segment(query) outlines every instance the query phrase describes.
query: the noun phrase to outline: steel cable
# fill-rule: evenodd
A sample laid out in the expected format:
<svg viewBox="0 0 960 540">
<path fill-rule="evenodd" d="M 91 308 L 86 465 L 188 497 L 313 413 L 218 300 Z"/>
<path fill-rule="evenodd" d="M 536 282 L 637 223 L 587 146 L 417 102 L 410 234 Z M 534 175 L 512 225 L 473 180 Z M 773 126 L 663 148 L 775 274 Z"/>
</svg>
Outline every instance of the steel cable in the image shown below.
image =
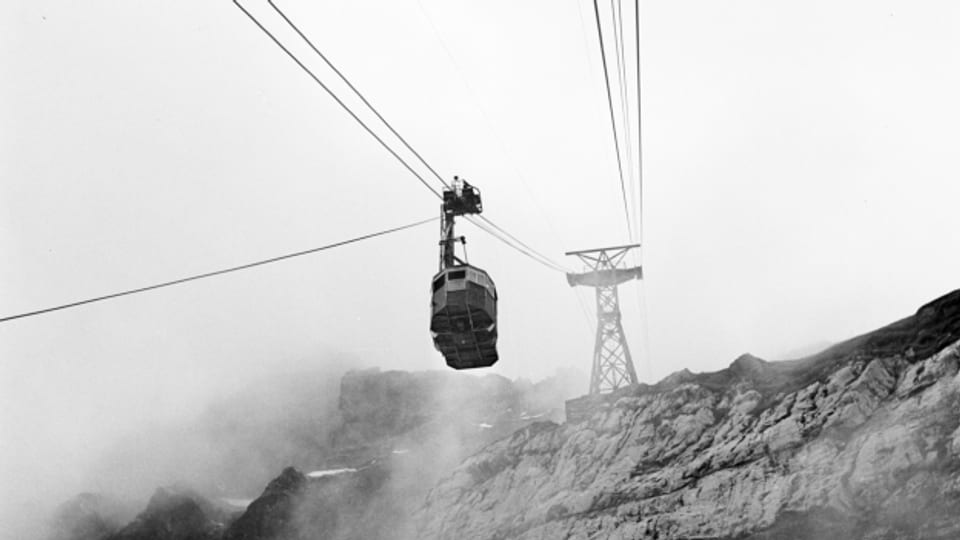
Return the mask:
<svg viewBox="0 0 960 540">
<path fill-rule="evenodd" d="M 271 0 L 266 1 L 304 41 L 344 82 L 377 117 L 445 187 L 450 187 L 430 164 L 396 130 L 349 80 L 314 44 L 284 12 Z M 372 135 L 437 197 L 442 199 L 441 195 L 435 190 L 405 161 L 378 136 L 328 87 L 287 48 L 248 11 L 236 0 L 232 2 L 242 11 L 312 78 L 320 85 Z M 489 228 L 479 227 L 507 245 L 547 267 L 564 272 L 564 268 L 482 215 L 480 219 L 510 238 L 512 242 Z"/>
<path fill-rule="evenodd" d="M 0 323 L 93 303 L 171 286 L 188 282 L 247 269 L 326 250 L 397 232 L 435 221 L 440 218 L 435 217 L 388 229 L 315 248 L 310 249 L 223 269 L 129 290 L 88 299 L 52 307 L 0 318 Z"/>
<path fill-rule="evenodd" d="M 614 141 L 621 191 L 623 199 L 623 205 L 628 231 L 632 237 L 632 226 L 628 207 L 619 140 L 617 132 L 608 70 L 607 65 L 600 18 L 598 4 L 597 0 L 593 0 L 594 9 L 599 42 L 605 82 L 611 126 Z"/>
<path fill-rule="evenodd" d="M 442 198 L 439 192 L 432 186 L 386 143 L 324 83 L 267 29 L 246 9 L 237 0 L 233 0 L 234 4 L 249 18 L 282 50 L 306 73 L 320 86 L 373 137 L 395 158 L 428 189 L 438 198 Z"/>
</svg>

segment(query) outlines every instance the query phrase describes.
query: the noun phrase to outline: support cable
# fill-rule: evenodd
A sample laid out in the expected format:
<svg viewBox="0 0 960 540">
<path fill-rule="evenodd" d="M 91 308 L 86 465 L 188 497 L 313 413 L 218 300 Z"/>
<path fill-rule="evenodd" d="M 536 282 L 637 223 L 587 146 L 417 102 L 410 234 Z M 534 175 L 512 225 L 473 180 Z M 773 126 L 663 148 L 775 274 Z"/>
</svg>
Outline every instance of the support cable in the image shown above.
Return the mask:
<svg viewBox="0 0 960 540">
<path fill-rule="evenodd" d="M 503 140 L 496 131 L 494 123 L 483 107 L 475 90 L 470 83 L 437 27 L 434 23 L 432 18 L 420 0 L 418 0 L 418 5 L 439 44 L 444 50 L 451 64 L 460 77 L 469 94 L 473 96 L 473 104 L 485 121 L 487 130 L 498 143 L 503 155 L 512 167 L 516 176 L 532 199 L 537 210 L 557 244 L 560 244 L 559 237 L 553 223 L 543 210 L 540 200 L 530 188 L 526 177 L 517 165 Z M 515 240 L 526 247 L 531 251 L 537 251 L 510 234 Z M 552 266 L 558 267 L 560 266 L 541 254 L 536 254 L 550 262 Z M 496 228 L 503 230 L 487 219 L 485 220 Z M 504 229 L 504 233 L 509 234 Z"/>
<path fill-rule="evenodd" d="M 344 82 L 376 116 L 431 173 L 446 187 L 450 186 L 443 178 L 396 130 L 349 80 L 314 44 L 272 0 L 268 0 L 269 4 L 304 41 Z M 236 0 L 232 1 L 240 9 L 314 80 L 319 84 L 372 135 L 437 197 L 442 199 L 441 195 L 435 190 L 377 135 L 338 97 L 310 70 L 250 13 Z M 564 272 L 564 268 L 494 223 L 488 218 L 482 216 L 479 218 L 514 241 L 513 243 L 488 228 L 480 227 L 484 231 L 516 250 L 549 268 Z"/>
<path fill-rule="evenodd" d="M 623 199 L 623 204 L 628 231 L 632 231 L 631 221 L 627 203 L 627 199 L 619 141 L 616 128 L 615 115 L 614 115 L 609 75 L 607 65 L 600 18 L 598 4 L 597 0 L 593 0 L 594 9 L 604 75 L 612 133 L 614 140 L 619 176 L 621 191 Z"/>
<path fill-rule="evenodd" d="M 307 44 L 343 81 L 393 134 L 403 143 L 406 148 L 416 156 L 445 187 L 449 187 L 449 185 L 445 180 L 393 127 L 366 98 L 346 77 L 313 43 L 272 0 L 267 0 L 269 4 L 284 20 Z"/>
<path fill-rule="evenodd" d="M 632 150 L 632 133 L 629 100 L 628 101 L 629 87 L 627 81 L 625 31 L 623 25 L 622 0 L 611 0 L 611 19 L 614 30 L 617 65 L 617 78 L 620 101 L 625 154 L 627 167 L 630 202 L 634 207 L 636 206 L 634 184 L 635 177 Z M 630 229 L 629 234 L 630 243 L 634 242 L 634 230 Z"/>
<path fill-rule="evenodd" d="M 167 287 L 192 281 L 247 269 L 318 252 L 405 230 L 434 221 L 440 218 L 435 217 L 400 226 L 310 249 L 223 269 L 129 290 L 88 299 L 52 307 L 0 318 L 0 323 L 79 306 L 92 303 Z"/>
<path fill-rule="evenodd" d="M 475 226 L 499 240 L 506 245 L 548 268 L 562 273 L 566 273 L 567 269 L 552 261 L 534 250 L 483 216 L 476 218 L 472 216 L 466 216 L 467 220 Z M 501 231 L 503 235 L 497 232 Z"/>
<path fill-rule="evenodd" d="M 637 63 L 636 76 L 637 98 L 637 138 L 638 160 L 638 201 L 637 216 L 638 242 L 642 243 L 643 233 L 643 162 L 642 139 L 642 108 L 640 39 L 640 0 L 635 0 L 635 19 L 636 35 L 635 42 Z"/>
<path fill-rule="evenodd" d="M 640 39 L 641 28 L 640 23 L 640 0 L 635 0 L 635 51 L 637 64 L 636 73 L 637 103 L 637 111 L 638 191 L 637 218 L 638 242 L 643 243 L 643 190 L 642 103 L 641 70 Z M 651 348 L 647 299 L 645 291 L 645 286 L 641 281 L 635 290 L 639 301 L 640 315 L 642 323 L 643 339 L 642 343 L 648 381 L 653 384 L 654 378 L 652 367 L 653 354 Z"/>
<path fill-rule="evenodd" d="M 306 73 L 320 86 L 375 139 L 414 176 L 438 198 L 442 198 L 439 192 L 432 186 L 401 157 L 391 148 L 362 120 L 326 85 L 299 59 L 288 49 L 246 9 L 237 0 L 233 0 L 234 4 L 249 18 L 281 49 Z"/>
</svg>

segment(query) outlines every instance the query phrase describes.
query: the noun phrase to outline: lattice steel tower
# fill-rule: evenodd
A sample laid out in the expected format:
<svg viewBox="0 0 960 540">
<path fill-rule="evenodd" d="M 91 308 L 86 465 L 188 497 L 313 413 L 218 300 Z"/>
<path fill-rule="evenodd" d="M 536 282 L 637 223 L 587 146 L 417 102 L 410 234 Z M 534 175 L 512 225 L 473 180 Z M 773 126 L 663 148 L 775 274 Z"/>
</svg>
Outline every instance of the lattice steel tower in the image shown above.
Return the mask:
<svg viewBox="0 0 960 540">
<path fill-rule="evenodd" d="M 627 267 L 623 265 L 626 254 L 632 249 L 639 247 L 639 243 L 622 246 L 569 252 L 565 254 L 578 256 L 586 265 L 589 271 L 582 273 L 567 273 L 567 279 L 570 286 L 586 286 L 595 288 L 597 307 L 597 330 L 589 394 L 595 395 L 616 390 L 622 387 L 636 384 L 638 380 L 622 326 L 619 304 L 618 285 L 633 279 L 642 279 L 642 266 Z"/>
</svg>

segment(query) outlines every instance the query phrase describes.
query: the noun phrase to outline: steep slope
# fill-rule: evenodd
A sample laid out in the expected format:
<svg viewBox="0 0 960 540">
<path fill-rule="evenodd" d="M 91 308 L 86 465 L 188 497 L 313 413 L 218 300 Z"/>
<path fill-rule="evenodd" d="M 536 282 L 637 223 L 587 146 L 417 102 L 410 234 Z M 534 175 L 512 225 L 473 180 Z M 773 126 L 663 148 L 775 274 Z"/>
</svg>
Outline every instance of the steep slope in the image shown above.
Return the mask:
<svg viewBox="0 0 960 540">
<path fill-rule="evenodd" d="M 152 540 L 223 539 L 230 540 L 309 539 L 396 539 L 408 533 L 411 515 L 435 482 L 471 453 L 539 419 L 563 419 L 563 403 L 583 376 L 565 372 L 535 384 L 509 380 L 496 375 L 476 376 L 449 371 L 413 372 L 369 370 L 347 372 L 339 381 L 339 392 L 329 392 L 327 381 L 282 385 L 279 391 L 250 392 L 214 408 L 204 418 L 199 430 L 217 451 L 196 457 L 213 470 L 194 475 L 205 498 L 192 491 L 172 488 L 157 489 L 145 511 L 127 525 L 134 511 L 119 517 L 99 495 L 81 495 L 63 506 L 56 518 L 50 540 L 148 539 Z M 289 465 L 257 495 L 247 486 L 261 478 L 266 468 L 277 463 Z M 184 471 L 193 472 L 198 466 L 186 451 L 196 446 L 191 443 L 184 451 Z M 282 470 L 280 465 L 266 479 Z"/>
<path fill-rule="evenodd" d="M 49 540 L 103 540 L 118 531 L 136 515 L 136 511 L 120 501 L 101 495 L 90 493 L 82 493 L 63 504 L 56 511 L 50 523 Z"/>
<path fill-rule="evenodd" d="M 115 534 L 108 537 L 109 540 L 215 540 L 221 537 L 225 528 L 225 524 L 231 517 L 226 510 L 215 505 L 200 495 L 188 489 L 180 488 L 160 488 L 154 494 L 145 510 L 132 522 Z"/>
<path fill-rule="evenodd" d="M 563 378 L 552 378 L 534 385 L 491 375 L 476 377 L 450 372 L 409 372 L 369 370 L 346 373 L 341 382 L 339 409 L 341 424 L 332 433 L 329 453 L 323 457 L 321 469 L 305 474 L 288 467 L 226 532 L 225 540 L 311 539 L 316 540 L 362 539 L 367 540 L 404 538 L 412 533 L 410 517 L 436 481 L 474 451 L 542 418 L 559 418 L 567 383 Z"/>
<path fill-rule="evenodd" d="M 805 359 L 770 363 L 746 354 L 721 372 L 703 374 L 679 373 L 654 386 L 637 388 L 614 395 L 585 422 L 562 424 L 543 422 L 523 429 L 470 457 L 430 493 L 417 517 L 418 538 L 505 539 L 613 538 L 704 539 L 956 539 L 960 534 L 960 290 L 923 306 L 915 315 Z"/>
</svg>

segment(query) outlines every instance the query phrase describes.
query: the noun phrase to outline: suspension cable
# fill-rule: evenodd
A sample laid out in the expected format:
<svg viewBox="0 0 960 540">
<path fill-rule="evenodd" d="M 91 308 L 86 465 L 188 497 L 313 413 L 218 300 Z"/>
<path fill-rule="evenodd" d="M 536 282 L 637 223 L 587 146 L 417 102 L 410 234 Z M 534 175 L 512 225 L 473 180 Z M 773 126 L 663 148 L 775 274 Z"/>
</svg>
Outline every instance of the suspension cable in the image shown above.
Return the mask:
<svg viewBox="0 0 960 540">
<path fill-rule="evenodd" d="M 517 178 L 531 197 L 538 212 L 545 223 L 554 240 L 559 244 L 559 238 L 553 223 L 543 210 L 538 197 L 531 191 L 525 175 L 517 166 L 513 158 L 508 151 L 505 143 L 496 131 L 493 123 L 481 103 L 475 90 L 470 83 L 437 27 L 434 23 L 432 18 L 420 0 L 418 0 L 418 5 L 423 15 L 439 44 L 444 50 L 454 69 L 459 75 L 466 89 L 473 98 L 473 104 L 485 121 L 485 126 L 492 137 L 498 142 L 501 152 L 510 164 Z M 515 240 L 526 247 L 531 251 L 537 251 L 510 234 Z M 549 262 L 554 266 L 561 267 L 545 256 L 538 253 L 541 257 Z M 509 233 L 497 226 L 488 219 L 485 220 L 490 224 L 509 235 Z"/>
<path fill-rule="evenodd" d="M 376 232 L 310 249 L 223 269 L 129 290 L 38 310 L 0 318 L 0 323 L 79 306 L 92 303 L 162 288 L 197 280 L 247 269 L 318 252 L 405 230 L 434 221 L 440 218 L 435 217 Z"/>
<path fill-rule="evenodd" d="M 544 266 L 553 270 L 564 273 L 568 272 L 568 270 L 535 250 L 515 237 L 511 234 L 498 226 L 486 217 L 481 215 L 476 217 L 467 215 L 466 218 L 471 223 L 513 249 L 518 251 Z"/>
<path fill-rule="evenodd" d="M 614 141 L 621 191 L 623 199 L 623 204 L 628 231 L 632 231 L 631 221 L 627 203 L 627 199 L 620 148 L 613 108 L 611 89 L 601 25 L 598 4 L 597 0 L 593 0 L 594 9 L 604 76 L 612 132 Z"/>
<path fill-rule="evenodd" d="M 638 167 L 638 202 L 636 210 L 638 217 L 637 221 L 638 241 L 642 243 L 643 235 L 643 158 L 642 135 L 642 108 L 640 38 L 641 27 L 640 26 L 640 0 L 635 0 L 635 21 L 636 35 L 635 42 L 637 62 L 636 76 L 637 98 L 637 133 Z"/>
<path fill-rule="evenodd" d="M 345 110 L 373 137 L 395 158 L 428 189 L 438 198 L 442 198 L 439 192 L 432 186 L 418 173 L 400 156 L 391 148 L 364 122 L 326 85 L 305 65 L 288 49 L 247 10 L 239 2 L 239 0 L 233 0 L 233 3 L 249 18 L 281 49 L 305 72 L 320 86 Z"/>
<path fill-rule="evenodd" d="M 393 127 L 346 77 L 313 43 L 272 0 L 267 1 L 284 20 L 308 45 L 348 86 L 361 100 L 405 146 L 418 158 L 445 187 L 450 186 L 436 171 Z M 441 195 L 434 189 L 379 137 L 338 97 L 310 70 L 248 11 L 236 0 L 232 2 L 239 8 L 292 59 L 323 88 L 397 159 L 429 189 L 436 196 L 442 199 Z M 549 268 L 563 272 L 567 272 L 564 268 L 494 223 L 481 215 L 480 219 L 510 238 L 512 242 L 488 227 L 483 227 L 474 222 L 478 227 L 507 245 Z"/>
<path fill-rule="evenodd" d="M 407 149 L 414 154 L 445 187 L 449 187 L 449 185 L 445 180 L 393 127 L 353 84 L 346 77 L 313 43 L 287 16 L 272 0 L 268 0 L 268 3 L 284 20 L 308 45 L 347 85 L 376 116 L 404 145 Z"/>
<path fill-rule="evenodd" d="M 611 0 L 611 16 L 615 39 L 615 48 L 617 63 L 617 79 L 621 109 L 625 153 L 627 166 L 630 203 L 635 205 L 635 192 L 633 188 L 635 178 L 632 151 L 632 139 L 629 102 L 627 97 L 629 93 L 629 86 L 627 82 L 626 59 L 625 32 L 623 25 L 622 0 Z M 634 243 L 634 230 L 628 230 L 630 242 Z"/>
</svg>

